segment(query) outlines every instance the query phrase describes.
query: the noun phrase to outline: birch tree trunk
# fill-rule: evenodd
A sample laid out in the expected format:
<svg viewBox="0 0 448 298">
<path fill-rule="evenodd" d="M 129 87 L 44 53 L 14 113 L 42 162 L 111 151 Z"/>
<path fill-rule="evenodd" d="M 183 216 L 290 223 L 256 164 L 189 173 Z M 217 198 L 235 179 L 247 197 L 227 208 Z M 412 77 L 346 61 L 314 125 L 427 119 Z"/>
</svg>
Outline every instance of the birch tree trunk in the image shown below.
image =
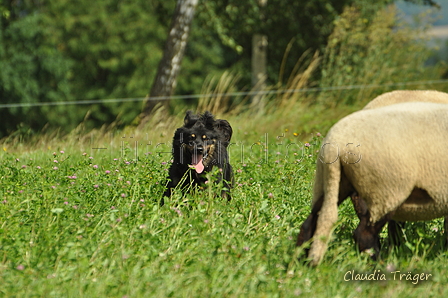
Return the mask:
<svg viewBox="0 0 448 298">
<path fill-rule="evenodd" d="M 174 14 L 172 19 L 170 31 L 165 44 L 163 57 L 159 64 L 156 76 L 153 83 L 151 90 L 140 117 L 140 124 L 147 122 L 149 116 L 156 106 L 161 105 L 168 105 L 169 101 L 169 97 L 173 95 L 176 85 L 177 79 L 187 43 L 191 25 L 198 2 L 198 0 L 178 0 Z"/>
</svg>

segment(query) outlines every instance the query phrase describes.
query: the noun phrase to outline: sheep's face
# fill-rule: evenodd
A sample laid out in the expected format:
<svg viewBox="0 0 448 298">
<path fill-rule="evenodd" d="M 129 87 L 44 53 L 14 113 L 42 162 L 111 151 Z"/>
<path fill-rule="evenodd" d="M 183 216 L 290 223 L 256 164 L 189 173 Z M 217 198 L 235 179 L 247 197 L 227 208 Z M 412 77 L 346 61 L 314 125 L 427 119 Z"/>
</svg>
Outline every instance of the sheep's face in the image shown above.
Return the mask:
<svg viewBox="0 0 448 298">
<path fill-rule="evenodd" d="M 360 224 L 354 232 L 354 239 L 358 246 L 360 252 L 367 252 L 374 260 L 378 256 L 380 249 L 380 239 L 378 235 L 375 231 L 375 227 L 368 224 L 364 225 Z"/>
</svg>

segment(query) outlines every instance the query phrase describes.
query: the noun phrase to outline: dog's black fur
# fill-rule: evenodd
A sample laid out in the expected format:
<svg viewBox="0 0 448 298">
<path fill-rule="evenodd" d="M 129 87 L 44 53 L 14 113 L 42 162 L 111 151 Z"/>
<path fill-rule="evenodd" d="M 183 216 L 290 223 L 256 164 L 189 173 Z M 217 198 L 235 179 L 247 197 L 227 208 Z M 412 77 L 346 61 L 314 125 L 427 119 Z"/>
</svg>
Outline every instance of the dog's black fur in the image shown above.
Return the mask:
<svg viewBox="0 0 448 298">
<path fill-rule="evenodd" d="M 164 205 L 164 197 L 170 197 L 172 189 L 176 187 L 182 181 L 181 187 L 185 187 L 191 184 L 199 185 L 203 185 L 207 179 L 205 173 L 210 172 L 215 165 L 220 169 L 217 179 L 218 183 L 223 182 L 223 190 L 220 195 L 230 201 L 231 197 L 229 193 L 233 178 L 232 168 L 229 162 L 229 158 L 227 150 L 233 131 L 228 121 L 220 119 L 214 119 L 213 115 L 208 111 L 203 114 L 196 115 L 189 111 L 187 111 L 184 121 L 184 126 L 177 129 L 174 135 L 172 150 L 173 156 L 173 162 L 169 170 L 169 181 L 165 192 L 160 204 Z"/>
</svg>

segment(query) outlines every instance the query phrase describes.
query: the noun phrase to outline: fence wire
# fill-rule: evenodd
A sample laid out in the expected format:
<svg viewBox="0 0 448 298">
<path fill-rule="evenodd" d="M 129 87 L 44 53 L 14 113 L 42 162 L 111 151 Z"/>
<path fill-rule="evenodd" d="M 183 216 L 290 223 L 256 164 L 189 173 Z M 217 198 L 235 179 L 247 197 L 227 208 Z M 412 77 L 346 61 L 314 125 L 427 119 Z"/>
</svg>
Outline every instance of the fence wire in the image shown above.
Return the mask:
<svg viewBox="0 0 448 298">
<path fill-rule="evenodd" d="M 448 83 L 448 79 L 442 79 L 440 80 L 418 81 L 381 84 L 359 85 L 335 86 L 295 89 L 282 89 L 274 90 L 256 91 L 238 92 L 202 94 L 165 96 L 155 97 L 118 98 L 110 99 L 84 100 L 69 101 L 49 102 L 19 103 L 12 103 L 0 104 L 0 109 L 7 108 L 29 107 L 48 106 L 73 105 L 88 105 L 114 103 L 132 102 L 155 101 L 190 99 L 195 99 L 212 96 L 215 97 L 228 97 L 251 96 L 285 94 L 315 92 L 325 92 L 343 90 L 366 89 L 388 87 L 394 87 L 418 85 L 424 85 Z"/>
</svg>

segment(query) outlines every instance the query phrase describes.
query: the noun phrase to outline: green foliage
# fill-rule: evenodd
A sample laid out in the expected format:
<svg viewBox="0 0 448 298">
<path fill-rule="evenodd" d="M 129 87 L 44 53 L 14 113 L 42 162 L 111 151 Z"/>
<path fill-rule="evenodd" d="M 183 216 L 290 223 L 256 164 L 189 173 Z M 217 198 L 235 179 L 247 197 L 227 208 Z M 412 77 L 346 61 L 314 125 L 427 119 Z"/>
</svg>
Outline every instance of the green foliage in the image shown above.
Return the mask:
<svg viewBox="0 0 448 298">
<path fill-rule="evenodd" d="M 360 0 L 328 1 L 319 0 L 305 1 L 290 1 L 268 0 L 265 6 L 261 6 L 258 0 L 246 1 L 242 2 L 237 0 L 206 2 L 198 8 L 198 21 L 218 34 L 223 44 L 233 49 L 239 55 L 238 64 L 232 66 L 239 70 L 246 70 L 243 80 L 249 85 L 250 75 L 247 70 L 251 69 L 252 36 L 257 33 L 263 34 L 268 37 L 268 75 L 269 83 L 276 84 L 279 79 L 280 66 L 283 60 L 286 66 L 286 73 L 290 74 L 299 58 L 307 51 L 323 51 L 327 43 L 327 39 L 334 27 L 333 22 L 348 4 L 360 3 L 374 11 L 384 6 L 390 1 L 378 1 L 374 3 Z M 293 50 L 285 57 L 285 50 L 292 45 Z M 228 58 L 235 60 L 233 55 Z"/>
<path fill-rule="evenodd" d="M 175 3 L 164 1 L 119 1 L 115 0 L 99 1 L 59 1 L 46 1 L 43 5 L 31 3 L 13 4 L 4 8 L 0 36 L 2 40 L 0 52 L 0 78 L 1 82 L 0 97 L 2 103 L 28 103 L 77 100 L 77 101 L 113 98 L 143 98 L 149 93 L 163 49 Z M 0 136 L 17 129 L 18 125 L 23 124 L 23 129 L 41 129 L 47 122 L 51 128 L 57 127 L 66 133 L 84 120 L 85 127 L 92 128 L 114 122 L 118 127 L 131 123 L 140 112 L 142 102 L 131 102 L 90 105 L 33 107 L 24 109 L 1 110 L 4 119 L 9 119 Z M 182 68 L 182 76 L 178 83 L 178 92 L 182 94 L 197 93 L 202 87 L 203 81 L 207 75 L 213 75 L 223 71 L 223 50 L 212 34 L 204 39 L 193 33 Z M 202 30 L 196 26 L 195 32 Z"/>
<path fill-rule="evenodd" d="M 29 103 L 71 100 L 69 80 L 68 76 L 71 65 L 70 60 L 67 59 L 47 41 L 51 32 L 42 27 L 42 19 L 40 15 L 35 14 L 10 22 L 2 22 L 0 33 L 0 97 L 2 103 Z M 45 108 L 33 108 L 24 107 L 20 108 L 1 109 L 0 114 L 4 122 L 0 130 L 0 136 L 17 129 L 19 124 L 26 120 L 28 127 L 41 127 L 46 124 L 47 119 L 54 117 L 59 119 L 54 124 L 65 125 L 74 120 L 70 115 L 61 119 L 56 111 L 50 111 Z"/>
<path fill-rule="evenodd" d="M 199 5 L 181 70 L 176 92 L 183 95 L 194 94 L 206 89 L 205 85 L 223 74 L 233 73 L 239 78 L 227 90 L 250 90 L 251 39 L 254 33 L 266 34 L 269 40 L 268 65 L 269 83 L 280 88 L 302 88 L 310 86 L 331 87 L 336 86 L 378 84 L 438 78 L 440 70 L 423 65 L 429 55 L 423 45 L 411 37 L 417 32 L 401 28 L 391 13 L 384 13 L 382 8 L 391 1 L 348 0 L 344 1 L 290 1 L 268 0 L 265 7 L 260 6 L 259 1 L 202 1 Z M 116 0 L 88 1 L 49 0 L 45 1 L 0 1 L 0 103 L 31 103 L 76 101 L 119 98 L 143 98 L 148 94 L 161 57 L 175 2 L 155 0 L 120 1 Z M 92 105 L 68 105 L 9 108 L 0 108 L 0 116 L 4 120 L 0 130 L 0 138 L 14 132 L 21 135 L 29 135 L 46 128 L 66 133 L 79 125 L 88 130 L 109 125 L 120 129 L 132 122 L 141 110 L 142 103 L 136 100 L 117 103 L 100 103 Z M 328 105 L 346 104 L 358 106 L 386 89 L 320 93 L 317 103 Z M 224 111 L 235 110 L 234 106 L 248 99 L 239 97 L 227 99 Z M 283 102 L 294 101 L 298 98 L 316 102 L 315 94 L 296 95 L 290 98 L 283 96 Z M 196 105 L 197 101 L 173 102 L 171 111 L 178 111 L 188 105 Z M 300 72 L 302 65 L 306 64 L 307 57 L 313 57 L 312 65 L 302 77 Z M 312 55 L 318 50 L 323 61 L 318 72 L 314 70 L 319 59 Z M 343 9 L 353 4 L 361 9 Z M 266 97 L 265 101 L 272 101 L 274 97 Z"/>
<path fill-rule="evenodd" d="M 417 29 L 412 29 L 397 20 L 397 11 L 392 7 L 375 11 L 355 6 L 346 8 L 339 18 L 335 19 L 335 27 L 329 38 L 328 44 L 325 50 L 322 64 L 321 79 L 319 84 L 322 88 L 342 86 L 361 85 L 374 85 L 374 88 L 366 88 L 360 92 L 356 90 L 340 90 L 322 93 L 318 101 L 332 107 L 338 104 L 365 104 L 377 95 L 390 90 L 387 84 L 436 79 L 438 74 L 424 65 L 430 55 L 430 50 L 426 47 L 425 40 L 418 37 L 421 32 Z"/>
<path fill-rule="evenodd" d="M 77 62 L 73 69 L 74 75 L 72 81 L 77 99 L 96 99 L 109 97 L 140 96 L 148 92 L 148 84 L 154 75 L 153 65 L 161 58 L 160 44 L 163 40 L 166 33 L 152 12 L 155 8 L 154 2 L 148 1 L 128 2 L 110 0 L 97 2 L 85 1 L 79 1 L 75 4 L 70 1 L 50 1 L 46 10 L 46 26 L 50 27 L 54 33 L 53 40 L 62 52 Z"/>
<path fill-rule="evenodd" d="M 73 97 L 79 100 L 87 100 L 109 98 L 134 98 L 143 97 L 148 93 L 157 68 L 157 64 L 162 55 L 162 46 L 166 33 L 165 27 L 161 25 L 159 20 L 155 14 L 160 4 L 156 1 L 124 1 L 109 0 L 107 1 L 79 1 L 75 3 L 71 1 L 48 1 L 44 15 L 45 25 L 53 32 L 52 41 L 64 56 L 68 57 L 75 62 L 71 70 L 71 84 Z M 119 123 L 130 123 L 140 111 L 141 103 L 129 102 L 124 103 L 101 105 L 91 108 L 89 119 L 94 127 L 101 123 L 109 123 L 117 119 Z"/>
</svg>

